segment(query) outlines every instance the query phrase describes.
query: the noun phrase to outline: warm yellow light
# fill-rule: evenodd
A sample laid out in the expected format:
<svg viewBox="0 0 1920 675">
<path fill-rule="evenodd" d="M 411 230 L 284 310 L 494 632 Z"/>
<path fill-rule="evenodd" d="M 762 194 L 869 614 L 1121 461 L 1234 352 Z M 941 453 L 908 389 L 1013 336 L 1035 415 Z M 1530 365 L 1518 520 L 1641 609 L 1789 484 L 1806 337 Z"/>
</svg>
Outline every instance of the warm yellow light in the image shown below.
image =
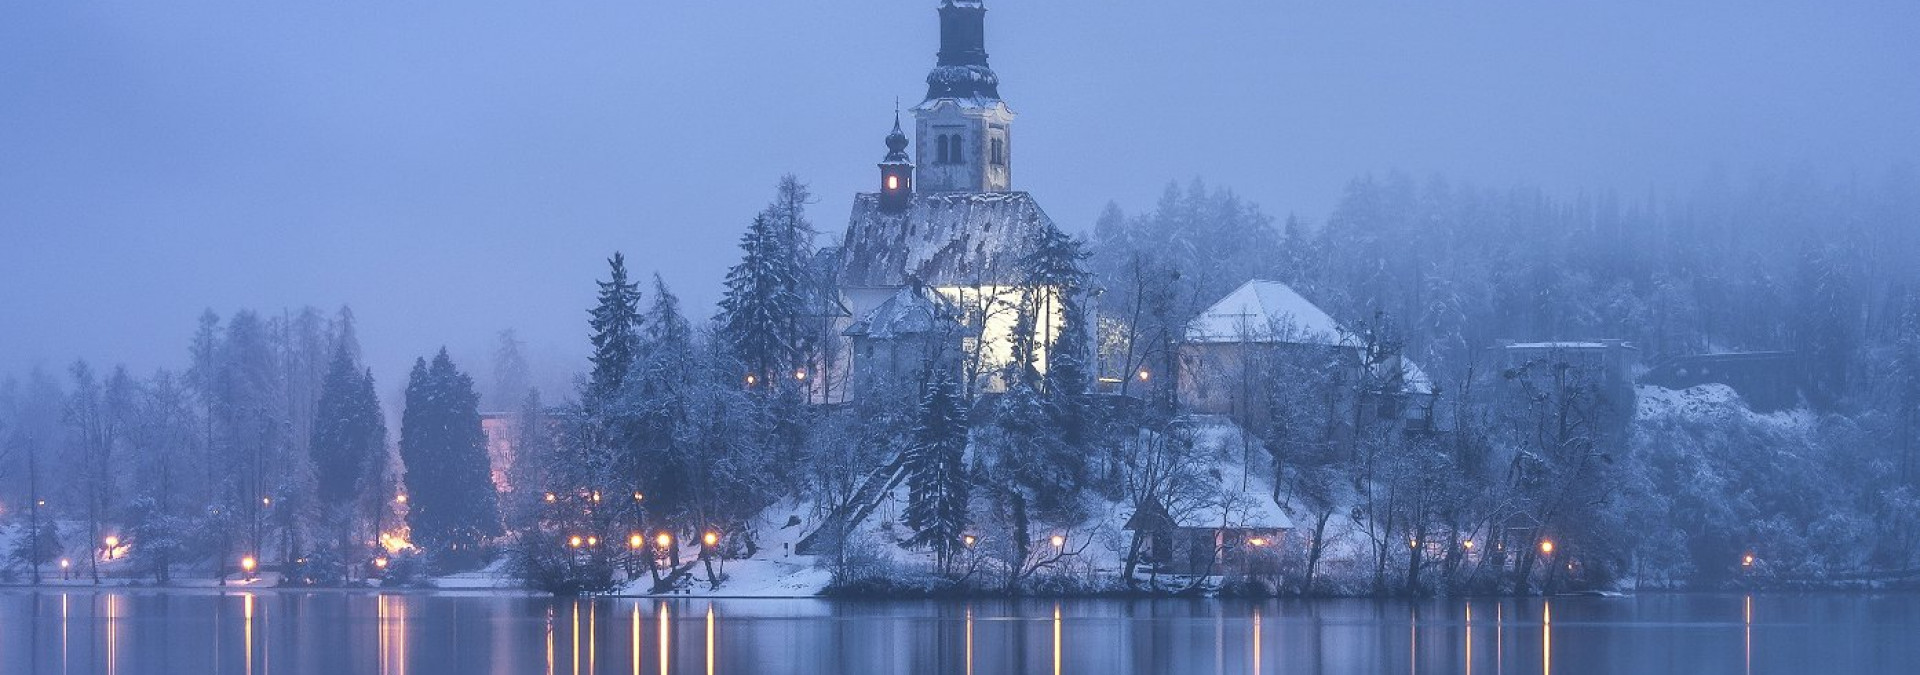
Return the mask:
<svg viewBox="0 0 1920 675">
<path fill-rule="evenodd" d="M 116 536 L 110 535 L 104 538 L 104 545 L 109 549 L 117 548 L 120 544 L 120 539 Z"/>
<path fill-rule="evenodd" d="M 599 542 L 597 536 L 591 536 L 587 538 L 587 545 L 590 547 L 597 547 Z"/>
<path fill-rule="evenodd" d="M 977 542 L 977 538 L 973 535 L 965 535 L 963 538 L 963 544 L 967 547 L 972 548 Z"/>
<path fill-rule="evenodd" d="M 569 538 L 569 546 L 573 548 L 580 548 L 583 542 L 582 538 L 576 535 Z"/>
<path fill-rule="evenodd" d="M 400 494 L 396 496 L 395 500 L 397 503 L 404 504 L 408 503 L 408 496 L 405 494 Z"/>
<path fill-rule="evenodd" d="M 593 491 L 590 496 L 591 500 L 596 503 L 601 501 L 602 499 L 601 493 L 598 491 Z"/>
<path fill-rule="evenodd" d="M 376 558 L 373 562 L 376 568 L 384 569 L 388 567 L 389 562 L 387 558 Z"/>
<path fill-rule="evenodd" d="M 1059 548 L 1063 547 L 1067 539 L 1061 535 L 1054 535 L 1050 537 L 1050 542 L 1054 547 Z"/>
<path fill-rule="evenodd" d="M 671 534 L 663 531 L 657 535 L 655 540 L 657 547 L 664 549 L 672 547 L 673 539 Z"/>
<path fill-rule="evenodd" d="M 1410 549 L 1417 549 L 1419 545 L 1417 540 L 1409 539 L 1409 545 Z"/>
<path fill-rule="evenodd" d="M 1751 567 L 1755 562 L 1755 556 L 1751 554 L 1747 554 L 1743 556 L 1742 563 L 1743 567 Z"/>
<path fill-rule="evenodd" d="M 1268 546 L 1269 540 L 1263 537 L 1254 537 L 1249 540 L 1249 544 L 1255 547 L 1263 547 Z"/>
<path fill-rule="evenodd" d="M 553 503 L 557 500 L 557 496 L 553 492 L 548 492 L 544 494 L 544 500 L 549 503 Z"/>
<path fill-rule="evenodd" d="M 748 374 L 745 378 L 746 385 L 750 387 L 755 385 L 757 382 L 757 377 L 752 374 Z"/>
<path fill-rule="evenodd" d="M 257 560 L 251 556 L 246 556 L 241 559 L 240 564 L 243 571 L 251 573 L 257 568 Z"/>
<path fill-rule="evenodd" d="M 630 535 L 628 542 L 630 549 L 641 549 L 644 545 L 644 536 L 638 533 L 635 533 Z"/>
<path fill-rule="evenodd" d="M 69 568 L 71 564 L 69 559 L 63 558 L 59 560 L 59 566 L 63 569 Z"/>
<path fill-rule="evenodd" d="M 804 370 L 796 370 L 794 374 L 794 378 L 799 381 L 804 381 L 807 377 L 807 372 Z"/>
<path fill-rule="evenodd" d="M 263 506 L 271 506 L 272 502 L 271 497 L 263 497 L 261 500 Z"/>
<path fill-rule="evenodd" d="M 899 180 L 897 175 L 888 175 L 886 181 L 887 189 L 891 191 L 899 189 Z"/>
<path fill-rule="evenodd" d="M 711 547 L 717 545 L 719 539 L 719 535 L 711 530 L 703 534 L 702 541 L 704 546 Z"/>
<path fill-rule="evenodd" d="M 1542 554 L 1549 554 L 1553 553 L 1555 547 L 1553 542 L 1550 540 L 1543 540 L 1540 544 L 1539 548 Z"/>
<path fill-rule="evenodd" d="M 1471 540 L 1467 540 L 1462 543 L 1464 548 L 1468 550 L 1472 550 L 1476 544 Z"/>
<path fill-rule="evenodd" d="M 633 499 L 636 501 L 643 501 L 644 497 L 643 493 L 637 491 L 633 493 Z"/>
</svg>

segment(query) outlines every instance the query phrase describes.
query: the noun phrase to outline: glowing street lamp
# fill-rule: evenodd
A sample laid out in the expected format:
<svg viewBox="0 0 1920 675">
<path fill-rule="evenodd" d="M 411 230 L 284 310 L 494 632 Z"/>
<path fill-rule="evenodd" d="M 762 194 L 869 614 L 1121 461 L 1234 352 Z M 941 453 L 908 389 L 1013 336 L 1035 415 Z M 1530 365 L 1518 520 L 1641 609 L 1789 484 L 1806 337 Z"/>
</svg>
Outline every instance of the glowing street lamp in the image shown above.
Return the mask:
<svg viewBox="0 0 1920 675">
<path fill-rule="evenodd" d="M 962 539 L 963 543 L 966 547 L 971 548 L 975 546 L 977 542 L 977 537 L 973 535 L 965 535 Z"/>
<path fill-rule="evenodd" d="M 583 541 L 580 536 L 575 535 L 569 538 L 569 546 L 576 549 L 581 548 Z"/>
<path fill-rule="evenodd" d="M 1063 548 L 1066 542 L 1066 538 L 1064 536 L 1056 534 L 1051 536 L 1049 542 L 1056 548 Z"/>
<path fill-rule="evenodd" d="M 1473 550 L 1475 546 L 1474 540 L 1465 540 L 1462 544 L 1463 548 L 1469 551 Z"/>
<path fill-rule="evenodd" d="M 645 545 L 645 537 L 638 533 L 632 533 L 628 539 L 628 545 L 630 549 L 639 550 Z"/>
<path fill-rule="evenodd" d="M 553 492 L 548 492 L 544 494 L 544 501 L 548 503 L 553 503 L 557 501 L 557 497 Z"/>
<path fill-rule="evenodd" d="M 270 507 L 272 505 L 272 501 L 271 497 L 267 496 L 262 496 L 261 501 L 262 505 Z"/>
<path fill-rule="evenodd" d="M 751 387 L 755 386 L 758 380 L 757 376 L 751 374 L 747 374 L 744 379 L 746 386 Z"/>
<path fill-rule="evenodd" d="M 703 546 L 710 547 L 716 546 L 719 540 L 719 534 L 712 531 L 706 531 L 702 537 Z"/>
<path fill-rule="evenodd" d="M 385 570 L 389 564 L 389 560 L 384 557 L 373 559 L 373 563 L 375 567 L 381 570 Z"/>
<path fill-rule="evenodd" d="M 241 559 L 240 564 L 242 570 L 247 576 L 251 577 L 257 569 L 258 563 L 255 557 L 251 556 L 246 556 Z"/>
<path fill-rule="evenodd" d="M 794 374 L 794 379 L 797 381 L 805 381 L 807 378 L 807 372 L 803 369 L 799 370 L 796 370 Z"/>
<path fill-rule="evenodd" d="M 1540 553 L 1549 555 L 1553 553 L 1555 549 L 1554 541 L 1550 540 L 1542 540 L 1539 546 Z"/>
<path fill-rule="evenodd" d="M 636 491 L 632 495 L 635 502 L 643 501 L 644 497 L 643 493 Z"/>
<path fill-rule="evenodd" d="M 1151 374 L 1149 370 L 1142 368 L 1136 374 L 1137 379 L 1143 382 L 1149 381 L 1151 378 Z"/>
<path fill-rule="evenodd" d="M 1742 568 L 1750 568 L 1754 566 L 1756 559 L 1752 553 L 1748 553 L 1742 556 Z"/>
<path fill-rule="evenodd" d="M 63 571 L 69 569 L 71 565 L 71 561 L 65 558 L 59 559 L 59 566 Z"/>
<path fill-rule="evenodd" d="M 668 532 L 662 531 L 656 536 L 655 541 L 657 547 L 664 550 L 672 547 L 673 541 L 672 535 Z"/>
<path fill-rule="evenodd" d="M 403 493 L 396 496 L 395 499 L 396 503 L 401 504 L 407 504 L 409 499 L 407 495 Z"/>
</svg>

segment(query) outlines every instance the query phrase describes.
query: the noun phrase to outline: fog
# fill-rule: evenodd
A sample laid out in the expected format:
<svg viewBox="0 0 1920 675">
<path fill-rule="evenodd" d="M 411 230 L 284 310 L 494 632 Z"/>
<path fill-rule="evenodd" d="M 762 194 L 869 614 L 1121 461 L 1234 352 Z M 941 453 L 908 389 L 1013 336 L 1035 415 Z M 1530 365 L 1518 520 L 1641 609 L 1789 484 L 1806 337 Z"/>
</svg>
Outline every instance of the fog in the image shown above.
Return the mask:
<svg viewBox="0 0 1920 675">
<path fill-rule="evenodd" d="M 698 318 L 710 312 L 742 231 L 785 172 L 799 175 L 819 197 L 811 216 L 829 236 L 843 226 L 853 192 L 871 190 L 895 100 L 918 102 L 937 41 L 933 0 L 828 3 L 138 3 L 16 2 L 0 7 L 0 373 L 85 359 L 146 369 L 183 366 L 196 314 L 211 309 L 351 306 L 382 389 L 397 387 L 407 363 L 443 344 L 480 368 L 498 330 L 517 328 L 548 379 L 584 368 L 587 309 L 607 256 L 619 249 L 638 273 L 659 270 Z M 1066 230 L 1086 231 L 1109 200 L 1134 211 L 1150 207 L 1167 181 L 1200 177 L 1279 214 L 1321 223 L 1353 177 L 1395 169 L 1502 186 L 1527 183 L 1557 194 L 1685 190 L 1711 176 L 1795 169 L 1844 186 L 1920 157 L 1920 7 L 1908 2 L 1792 3 L 1580 3 L 1016 2 L 990 2 L 988 45 L 1007 100 L 1021 116 L 1015 189 L 1032 191 Z"/>
</svg>

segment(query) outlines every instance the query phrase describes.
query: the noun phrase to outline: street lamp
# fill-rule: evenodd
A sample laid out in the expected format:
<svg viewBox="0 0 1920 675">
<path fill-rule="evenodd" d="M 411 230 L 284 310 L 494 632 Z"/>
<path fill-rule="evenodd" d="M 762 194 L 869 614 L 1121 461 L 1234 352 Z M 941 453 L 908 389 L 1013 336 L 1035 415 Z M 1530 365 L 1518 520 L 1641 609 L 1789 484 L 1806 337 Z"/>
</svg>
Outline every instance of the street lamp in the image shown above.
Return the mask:
<svg viewBox="0 0 1920 675">
<path fill-rule="evenodd" d="M 396 503 L 401 504 L 407 504 L 409 499 L 406 494 L 402 493 L 403 494 L 398 494 L 395 498 Z"/>
<path fill-rule="evenodd" d="M 638 533 L 634 533 L 629 536 L 628 541 L 629 548 L 637 550 L 643 547 L 645 540 L 644 536 Z"/>
<path fill-rule="evenodd" d="M 553 492 L 548 492 L 544 494 L 544 501 L 548 503 L 553 503 L 557 500 L 557 496 Z"/>
<path fill-rule="evenodd" d="M 255 557 L 251 556 L 246 556 L 241 559 L 240 564 L 243 571 L 250 579 L 257 569 L 258 563 Z"/>
<path fill-rule="evenodd" d="M 590 547 L 597 547 L 599 542 L 597 536 L 589 536 L 587 540 L 587 545 Z"/>
<path fill-rule="evenodd" d="M 977 542 L 977 537 L 973 535 L 965 535 L 962 539 L 964 546 L 971 548 L 975 546 Z"/>
<path fill-rule="evenodd" d="M 1555 549 L 1554 542 L 1549 539 L 1547 540 L 1542 540 L 1539 546 L 1540 553 L 1549 555 L 1553 553 Z"/>
<path fill-rule="evenodd" d="M 664 550 L 671 548 L 674 539 L 670 533 L 663 531 L 656 536 L 655 541 L 657 547 Z"/>
<path fill-rule="evenodd" d="M 1756 559 L 1753 553 L 1748 553 L 1742 556 L 1742 568 L 1750 568 L 1754 566 Z"/>
<path fill-rule="evenodd" d="M 569 538 L 569 547 L 577 549 L 582 546 L 582 538 L 576 535 Z"/>
<path fill-rule="evenodd" d="M 1050 537 L 1050 543 L 1056 548 L 1063 548 L 1066 541 L 1064 536 L 1056 534 Z"/>
</svg>

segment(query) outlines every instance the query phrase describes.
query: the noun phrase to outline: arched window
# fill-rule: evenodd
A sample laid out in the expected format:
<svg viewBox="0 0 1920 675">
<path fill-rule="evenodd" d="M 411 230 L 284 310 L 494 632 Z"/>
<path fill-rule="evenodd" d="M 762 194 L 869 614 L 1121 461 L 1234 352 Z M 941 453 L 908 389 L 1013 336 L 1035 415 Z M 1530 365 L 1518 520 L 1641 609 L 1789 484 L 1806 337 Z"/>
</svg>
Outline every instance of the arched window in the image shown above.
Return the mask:
<svg viewBox="0 0 1920 675">
<path fill-rule="evenodd" d="M 936 163 L 941 164 L 945 164 L 951 162 L 949 150 L 948 140 L 950 136 L 943 134 L 936 137 L 937 155 Z"/>
<path fill-rule="evenodd" d="M 958 134 L 949 135 L 950 150 L 949 151 L 950 163 L 964 163 L 962 149 L 962 136 Z"/>
<path fill-rule="evenodd" d="M 995 138 L 991 140 L 991 160 L 994 165 L 998 166 L 1002 166 L 1006 164 L 1003 139 Z"/>
</svg>

